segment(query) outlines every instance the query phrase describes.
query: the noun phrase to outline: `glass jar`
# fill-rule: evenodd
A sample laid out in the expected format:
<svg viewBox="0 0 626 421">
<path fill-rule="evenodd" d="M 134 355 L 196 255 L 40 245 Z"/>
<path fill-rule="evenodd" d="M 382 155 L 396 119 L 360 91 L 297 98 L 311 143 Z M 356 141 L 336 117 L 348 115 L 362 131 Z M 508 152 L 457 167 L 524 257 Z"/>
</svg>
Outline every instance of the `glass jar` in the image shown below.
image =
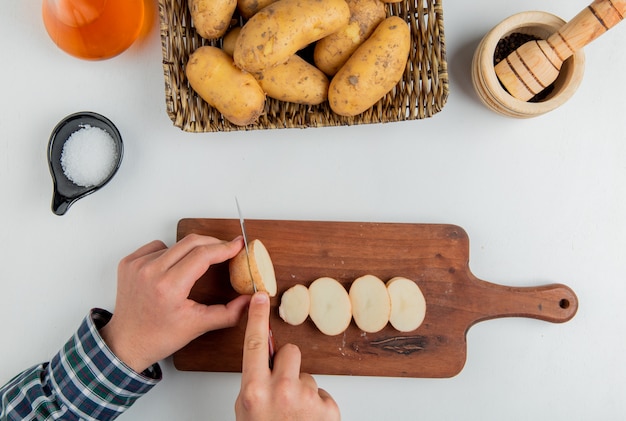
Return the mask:
<svg viewBox="0 0 626 421">
<path fill-rule="evenodd" d="M 58 47 L 69 54 L 82 59 L 93 60 L 100 60 L 114 57 L 127 49 L 138 37 L 142 29 L 144 18 L 144 0 L 43 0 L 42 11 L 44 24 L 49 35 Z"/>
</svg>

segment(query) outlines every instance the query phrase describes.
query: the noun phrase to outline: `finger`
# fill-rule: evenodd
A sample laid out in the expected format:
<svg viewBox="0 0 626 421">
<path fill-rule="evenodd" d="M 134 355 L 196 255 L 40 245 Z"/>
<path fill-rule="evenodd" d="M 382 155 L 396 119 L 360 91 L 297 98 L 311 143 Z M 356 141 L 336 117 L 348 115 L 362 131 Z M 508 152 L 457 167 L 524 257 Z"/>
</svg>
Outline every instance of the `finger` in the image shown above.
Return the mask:
<svg viewBox="0 0 626 421">
<path fill-rule="evenodd" d="M 164 271 L 169 269 L 177 264 L 193 250 L 197 247 L 222 243 L 225 241 L 213 237 L 195 234 L 189 234 L 172 246 L 168 250 L 160 259 L 160 263 Z"/>
<path fill-rule="evenodd" d="M 322 388 L 318 388 L 318 393 L 322 400 L 326 401 L 330 401 L 335 402 L 331 395 L 324 389 Z"/>
<path fill-rule="evenodd" d="M 225 305 L 206 305 L 195 303 L 197 311 L 198 319 L 197 317 L 198 334 L 202 334 L 211 331 L 236 326 L 241 319 L 250 301 L 250 295 L 243 295 L 236 298 Z"/>
<path fill-rule="evenodd" d="M 146 262 L 150 262 L 156 259 L 167 250 L 167 246 L 161 241 L 155 240 L 139 248 L 132 253 L 121 259 L 118 265 L 118 280 L 123 278 L 123 274 L 129 271 L 133 272 L 139 267 L 143 266 Z"/>
<path fill-rule="evenodd" d="M 233 257 L 242 249 L 243 245 L 242 241 L 239 237 L 229 242 L 220 242 L 212 244 L 200 245 L 194 248 L 175 265 L 169 269 L 168 274 L 171 278 L 176 280 L 188 293 L 196 282 L 208 269 L 213 264 L 221 263 Z"/>
<path fill-rule="evenodd" d="M 328 421 L 341 420 L 340 410 L 338 405 L 334 399 L 325 389 L 319 388 L 318 393 L 320 397 L 329 410 L 332 411 L 332 414 L 326 412 Z"/>
<path fill-rule="evenodd" d="M 274 368 L 273 373 L 276 375 L 283 376 L 294 379 L 300 377 L 301 357 L 301 351 L 295 344 L 286 344 L 280 348 L 276 354 L 274 361 Z"/>
<path fill-rule="evenodd" d="M 243 347 L 242 374 L 242 385 L 260 379 L 262 380 L 270 376 L 268 343 L 269 329 L 269 315 L 270 309 L 269 296 L 264 291 L 253 294 L 248 311 L 248 318 Z"/>
<path fill-rule="evenodd" d="M 159 240 L 155 240 L 151 242 L 142 246 L 126 257 L 127 260 L 132 261 L 137 259 L 143 257 L 150 255 L 157 252 L 161 252 L 167 250 L 167 246 L 163 242 Z"/>
<path fill-rule="evenodd" d="M 311 374 L 305 373 L 300 373 L 299 378 L 301 382 L 302 383 L 307 387 L 312 389 L 316 391 L 318 390 L 318 385 L 316 381 Z"/>
</svg>

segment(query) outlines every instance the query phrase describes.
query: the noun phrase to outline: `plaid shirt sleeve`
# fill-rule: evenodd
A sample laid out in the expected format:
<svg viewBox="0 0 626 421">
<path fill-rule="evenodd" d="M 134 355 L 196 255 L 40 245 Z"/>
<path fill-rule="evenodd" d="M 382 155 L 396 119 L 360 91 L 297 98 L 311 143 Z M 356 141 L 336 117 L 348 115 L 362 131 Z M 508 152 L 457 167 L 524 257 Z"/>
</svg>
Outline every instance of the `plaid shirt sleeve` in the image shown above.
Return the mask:
<svg viewBox="0 0 626 421">
<path fill-rule="evenodd" d="M 103 341 L 98 330 L 110 320 L 111 314 L 102 309 L 94 309 L 84 320 L 77 331 L 49 363 L 43 363 L 21 373 L 0 389 L 0 421 L 17 420 L 113 420 L 121 414 L 159 382 L 162 376 L 160 367 L 157 363 L 141 374 L 136 373 L 116 357 Z"/>
</svg>

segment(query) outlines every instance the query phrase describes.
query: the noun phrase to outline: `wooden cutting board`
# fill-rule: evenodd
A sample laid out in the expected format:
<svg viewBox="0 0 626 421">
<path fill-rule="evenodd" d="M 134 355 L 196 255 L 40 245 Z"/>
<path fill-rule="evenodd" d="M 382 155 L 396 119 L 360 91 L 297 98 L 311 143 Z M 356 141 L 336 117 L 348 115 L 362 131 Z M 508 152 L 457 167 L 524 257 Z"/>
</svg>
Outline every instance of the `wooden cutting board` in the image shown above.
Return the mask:
<svg viewBox="0 0 626 421">
<path fill-rule="evenodd" d="M 563 284 L 527 287 L 508 287 L 479 280 L 469 270 L 469 237 L 462 228 L 452 225 L 421 224 L 247 220 L 246 225 L 249 242 L 258 237 L 265 244 L 273 260 L 278 283 L 278 295 L 272 299 L 271 323 L 277 347 L 289 342 L 298 345 L 302 352 L 302 371 L 314 374 L 322 374 L 434 378 L 451 377 L 461 372 L 466 360 L 466 332 L 477 322 L 500 317 L 527 317 L 558 323 L 570 320 L 577 311 L 578 301 L 574 292 Z M 348 289 L 353 280 L 365 274 L 373 274 L 385 281 L 395 276 L 403 276 L 415 281 L 423 292 L 427 305 L 425 320 L 417 330 L 407 333 L 398 332 L 389 325 L 377 334 L 363 333 L 353 322 L 344 334 L 332 337 L 321 334 L 310 319 L 300 326 L 291 326 L 283 322 L 278 315 L 280 297 L 284 291 L 295 284 L 308 285 L 318 277 L 329 276 L 338 280 Z M 180 370 L 223 372 L 240 372 L 246 318 L 237 327 L 205 334 L 176 353 L 173 358 L 175 367 Z M 190 298 L 202 303 L 224 303 L 236 296 L 229 283 L 228 264 L 212 266 L 193 288 Z M 184 219 L 178 222 L 177 236 L 179 240 L 192 232 L 224 239 L 231 239 L 240 234 L 239 221 L 234 219 Z"/>
</svg>

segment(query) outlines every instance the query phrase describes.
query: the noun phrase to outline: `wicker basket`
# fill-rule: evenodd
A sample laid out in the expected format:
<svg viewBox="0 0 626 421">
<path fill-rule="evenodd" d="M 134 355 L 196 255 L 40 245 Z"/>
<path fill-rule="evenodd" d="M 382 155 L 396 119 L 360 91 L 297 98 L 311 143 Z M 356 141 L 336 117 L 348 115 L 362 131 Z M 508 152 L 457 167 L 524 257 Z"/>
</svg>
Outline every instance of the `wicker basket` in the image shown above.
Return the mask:
<svg viewBox="0 0 626 421">
<path fill-rule="evenodd" d="M 176 127 L 189 132 L 203 132 L 287 128 L 298 128 L 380 123 L 413 120 L 429 117 L 440 111 L 446 102 L 448 94 L 448 77 L 444 37 L 442 0 L 413 0 L 388 4 L 388 14 L 403 17 L 409 22 L 413 44 L 402 81 L 372 108 L 361 114 L 353 117 L 343 117 L 332 112 L 327 102 L 314 106 L 310 106 L 284 102 L 268 98 L 264 113 L 255 124 L 243 127 L 237 126 L 224 119 L 220 113 L 205 102 L 192 90 L 186 79 L 184 71 L 188 57 L 197 48 L 202 45 L 220 46 L 221 40 L 209 41 L 202 39 L 193 28 L 186 0 L 159 0 L 159 4 L 167 112 Z"/>
</svg>

